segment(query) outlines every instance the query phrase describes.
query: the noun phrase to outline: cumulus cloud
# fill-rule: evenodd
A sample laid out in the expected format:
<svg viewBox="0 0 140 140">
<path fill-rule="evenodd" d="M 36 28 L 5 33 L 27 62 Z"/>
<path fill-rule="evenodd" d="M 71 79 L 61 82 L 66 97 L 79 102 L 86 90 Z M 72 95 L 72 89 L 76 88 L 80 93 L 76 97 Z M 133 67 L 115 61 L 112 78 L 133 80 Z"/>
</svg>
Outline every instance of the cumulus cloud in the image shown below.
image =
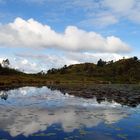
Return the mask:
<svg viewBox="0 0 140 140">
<path fill-rule="evenodd" d="M 52 54 L 45 55 L 41 54 L 36 55 L 30 54 L 16 54 L 16 59 L 14 63 L 13 61 L 14 67 L 16 66 L 20 69 L 22 68 L 23 69 L 27 72 L 38 72 L 42 70 L 46 71 L 52 68 L 60 68 L 64 66 L 64 65 L 68 65 L 80 63 L 80 62 L 75 59 L 69 58 L 65 56 L 60 56 Z M 26 63 L 28 64 L 25 64 Z"/>
<path fill-rule="evenodd" d="M 68 65 L 80 63 L 81 62 L 75 59 L 73 59 L 69 57 L 63 56 L 59 56 L 50 54 L 46 55 L 38 54 L 39 55 L 25 54 L 15 54 L 17 55 L 13 58 L 14 57 L 8 57 L 8 58 L 10 61 L 10 67 L 17 69 L 21 71 L 23 71 L 27 73 L 35 73 L 39 72 L 43 70 L 44 72 L 48 72 L 46 71 L 52 68 L 60 68 L 64 66 L 64 65 Z M 1 64 L 4 59 L 7 59 L 6 55 L 5 57 L 0 57 L 0 62 Z"/>
<path fill-rule="evenodd" d="M 114 52 L 112 53 L 126 52 L 130 51 L 130 49 L 129 45 L 124 42 L 119 38 L 114 36 L 103 37 L 102 35 L 95 32 L 88 32 L 84 30 L 80 29 L 75 26 L 69 26 L 65 29 L 64 33 L 59 33 L 54 30 L 49 26 L 48 25 L 44 25 L 34 20 L 35 19 L 24 20 L 21 18 L 16 18 L 14 22 L 6 25 L 1 25 L 0 28 L 0 45 L 3 46 L 20 47 L 20 46 L 24 47 L 41 48 L 39 47 L 48 48 L 55 48 L 64 50 L 77 51 L 89 51 L 91 50 L 97 52 Z"/>
<path fill-rule="evenodd" d="M 127 58 L 130 57 L 126 55 L 124 56 L 119 54 L 113 53 L 99 53 L 79 52 L 66 52 L 62 55 L 64 56 L 60 56 L 56 54 L 46 54 L 48 55 L 40 54 L 21 54 L 23 53 L 16 54 L 16 58 L 14 61 L 11 59 L 12 60 L 11 64 L 12 66 L 17 68 L 21 70 L 25 70 L 25 72 L 38 72 L 42 70 L 47 71 L 48 69 L 55 68 L 60 68 L 64 66 L 65 65 L 77 64 L 82 63 L 88 62 L 93 63 L 97 63 L 97 62 L 100 58 L 106 61 L 108 61 L 112 60 L 116 61 L 123 58 L 123 57 Z"/>
<path fill-rule="evenodd" d="M 10 59 L 11 66 L 10 67 L 17 69 L 21 71 L 24 71 L 28 73 L 34 73 L 38 72 L 42 70 L 42 67 L 38 66 L 40 65 L 38 64 L 37 63 L 32 61 L 25 58 L 20 59 L 22 58 L 13 58 L 15 59 Z"/>
</svg>

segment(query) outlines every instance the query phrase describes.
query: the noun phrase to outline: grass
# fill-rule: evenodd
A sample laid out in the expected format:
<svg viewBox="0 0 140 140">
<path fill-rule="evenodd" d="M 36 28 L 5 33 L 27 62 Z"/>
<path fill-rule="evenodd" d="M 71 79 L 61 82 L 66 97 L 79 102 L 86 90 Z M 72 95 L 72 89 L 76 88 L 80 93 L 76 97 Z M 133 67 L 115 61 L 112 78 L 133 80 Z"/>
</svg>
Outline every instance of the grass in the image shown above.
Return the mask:
<svg viewBox="0 0 140 140">
<path fill-rule="evenodd" d="M 22 85 L 20 86 L 25 85 L 43 85 L 47 83 L 47 80 L 44 78 L 29 76 L 16 75 L 12 75 L 8 76 L 4 75 L 5 76 L 0 76 L 0 87 L 9 86 L 18 86 Z"/>
</svg>

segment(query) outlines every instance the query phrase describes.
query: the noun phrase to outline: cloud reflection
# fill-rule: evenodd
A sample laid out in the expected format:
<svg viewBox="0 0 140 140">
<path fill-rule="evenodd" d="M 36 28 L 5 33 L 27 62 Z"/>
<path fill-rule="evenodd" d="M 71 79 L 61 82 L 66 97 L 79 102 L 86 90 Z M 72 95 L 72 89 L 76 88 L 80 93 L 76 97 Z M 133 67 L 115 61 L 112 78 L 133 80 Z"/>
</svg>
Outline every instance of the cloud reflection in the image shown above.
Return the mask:
<svg viewBox="0 0 140 140">
<path fill-rule="evenodd" d="M 39 131 L 44 131 L 50 126 L 54 124 L 60 124 L 65 132 L 71 132 L 75 129 L 79 129 L 84 126 L 87 127 L 93 127 L 103 122 L 107 124 L 115 123 L 125 117 L 127 117 L 127 108 L 122 108 L 118 104 L 112 103 L 107 103 L 99 104 L 93 99 L 88 100 L 76 97 L 61 94 L 60 91 L 52 91 L 46 88 L 33 88 L 29 88 L 21 88 L 17 90 L 8 91 L 9 97 L 8 102 L 3 103 L 0 101 L 1 105 L 0 106 L 1 113 L 0 114 L 0 129 L 8 132 L 11 136 L 15 137 L 22 134 L 25 136 L 28 136 Z M 29 103 L 30 100 L 30 105 Z"/>
</svg>

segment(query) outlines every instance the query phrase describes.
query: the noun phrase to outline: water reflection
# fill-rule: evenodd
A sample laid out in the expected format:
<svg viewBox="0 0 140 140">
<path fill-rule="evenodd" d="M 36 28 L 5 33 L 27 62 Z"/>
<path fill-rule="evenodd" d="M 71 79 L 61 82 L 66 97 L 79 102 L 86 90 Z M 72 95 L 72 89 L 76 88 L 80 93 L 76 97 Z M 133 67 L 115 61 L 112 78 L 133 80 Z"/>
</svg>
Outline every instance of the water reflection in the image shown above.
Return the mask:
<svg viewBox="0 0 140 140">
<path fill-rule="evenodd" d="M 97 107 L 98 106 L 106 108 L 107 107 L 121 107 L 121 105 L 113 101 L 109 102 L 105 100 L 101 100 L 97 98 L 86 99 L 67 94 L 63 94 L 58 90 L 52 90 L 46 87 L 39 88 L 29 87 L 25 87 L 21 88 L 8 91 L 1 91 L 0 93 L 1 97 L 5 97 L 7 100 L 7 102 L 1 102 L 1 105 L 8 106 L 24 107 L 25 106 L 37 106 L 50 108 L 54 107 L 71 106 L 93 107 Z"/>
<path fill-rule="evenodd" d="M 0 94 L 0 98 L 3 100 L 7 100 L 8 99 L 8 95 L 5 91 L 1 91 Z"/>
<path fill-rule="evenodd" d="M 11 136 L 16 136 L 22 134 L 26 136 L 30 135 L 41 130 L 42 131 L 48 129 L 46 128 L 52 125 L 52 124 L 59 123 L 61 124 L 64 131 L 67 132 L 71 132 L 75 129 L 79 129 L 83 126 L 90 127 L 96 126 L 103 121 L 108 124 L 114 123 L 127 116 L 127 115 L 126 111 L 117 109 L 93 109 L 87 110 L 86 108 L 84 109 L 78 109 L 70 107 L 71 108 L 64 108 L 52 110 L 33 108 L 17 108 L 10 108 L 4 109 L 6 108 L 0 108 L 1 112 L 0 121 L 0 129 L 4 130 L 9 132 Z"/>
<path fill-rule="evenodd" d="M 3 100 L 0 100 L 0 129 L 5 131 L 9 133 L 13 137 L 15 137 L 22 134 L 26 137 L 39 131 L 45 131 L 49 127 L 54 124 L 61 124 L 63 131 L 67 132 L 71 132 L 76 129 L 79 129 L 84 126 L 88 128 L 97 126 L 101 123 L 110 124 L 114 123 L 124 118 L 129 116 L 132 112 L 128 107 L 122 107 L 118 104 L 114 102 L 111 103 L 104 101 L 100 104 L 94 99 L 85 99 L 68 95 L 69 94 L 63 94 L 58 90 L 52 91 L 46 87 L 41 88 L 26 87 L 18 89 L 5 92 L 1 92 L 1 98 L 6 97 L 5 100 L 9 97 L 7 101 L 3 103 Z"/>
</svg>

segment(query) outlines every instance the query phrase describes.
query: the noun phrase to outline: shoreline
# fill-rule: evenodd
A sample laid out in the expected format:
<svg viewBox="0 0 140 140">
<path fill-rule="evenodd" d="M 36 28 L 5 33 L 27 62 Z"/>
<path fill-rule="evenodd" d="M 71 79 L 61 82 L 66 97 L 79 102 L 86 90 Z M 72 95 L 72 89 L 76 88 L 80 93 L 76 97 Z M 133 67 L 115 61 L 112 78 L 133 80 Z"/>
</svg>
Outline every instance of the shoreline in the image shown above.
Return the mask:
<svg viewBox="0 0 140 140">
<path fill-rule="evenodd" d="M 136 107 L 140 104 L 140 85 L 136 84 L 101 84 L 83 85 L 85 84 L 79 85 L 74 85 L 62 84 L 57 85 L 41 84 L 37 84 L 34 83 L 30 84 L 25 84 L 13 86 L 0 86 L 0 91 L 5 91 L 19 88 L 26 87 L 37 87 L 41 88 L 41 87 L 45 86 L 51 89 L 52 90 L 58 90 L 62 92 L 63 94 L 67 94 L 83 98 L 90 99 L 97 97 L 96 98 L 97 102 L 100 103 L 106 101 L 112 102 L 114 101 L 120 104 L 125 106 Z"/>
</svg>

